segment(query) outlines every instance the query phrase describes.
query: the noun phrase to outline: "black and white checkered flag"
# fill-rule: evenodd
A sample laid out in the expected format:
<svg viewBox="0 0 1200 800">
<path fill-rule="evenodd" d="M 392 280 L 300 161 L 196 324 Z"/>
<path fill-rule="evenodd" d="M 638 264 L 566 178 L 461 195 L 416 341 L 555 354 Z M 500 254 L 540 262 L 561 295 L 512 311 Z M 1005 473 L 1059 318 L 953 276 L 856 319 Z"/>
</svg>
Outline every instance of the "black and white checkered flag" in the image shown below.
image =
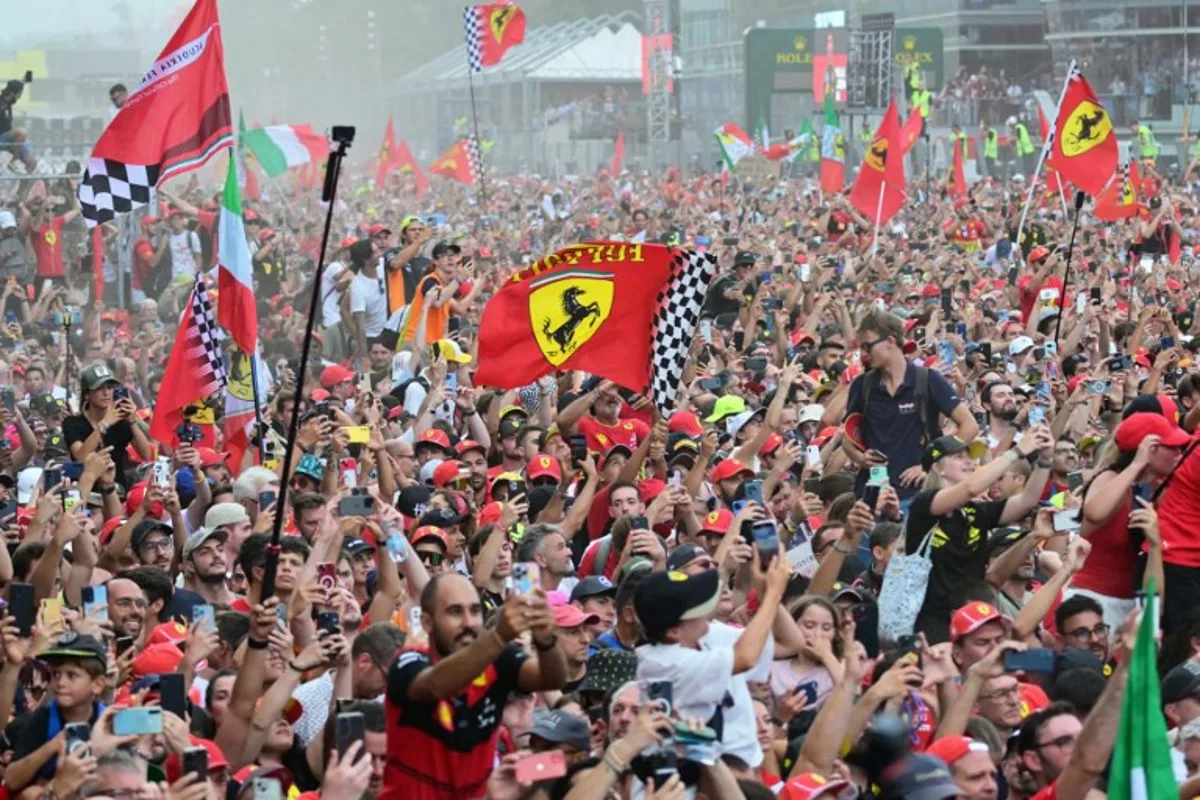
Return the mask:
<svg viewBox="0 0 1200 800">
<path fill-rule="evenodd" d="M 139 207 L 152 203 L 161 165 L 136 165 L 105 158 L 90 158 L 78 189 L 78 198 L 82 216 L 90 227 L 112 220 L 116 215 L 128 213 Z"/>
<path fill-rule="evenodd" d="M 712 254 L 676 249 L 673 253 L 670 278 L 658 296 L 651 334 L 651 370 L 649 396 L 663 417 L 673 414 L 675 401 L 708 288 L 716 273 L 717 259 Z"/>
<path fill-rule="evenodd" d="M 469 135 L 466 140 L 466 145 L 468 157 L 468 163 L 472 178 L 472 182 L 480 180 L 482 173 L 482 158 L 481 147 L 479 142 L 474 135 Z"/>
<path fill-rule="evenodd" d="M 468 65 L 470 72 L 475 73 L 481 72 L 483 67 L 482 47 L 479 12 L 475 6 L 466 6 L 463 11 L 464 31 Z"/>
<path fill-rule="evenodd" d="M 216 323 L 213 309 L 208 297 L 203 275 L 197 274 L 190 302 L 192 319 L 189 332 L 189 362 L 195 366 L 195 380 L 202 388 L 199 397 L 209 397 L 224 389 L 227 384 L 227 379 L 220 341 L 220 329 Z"/>
</svg>

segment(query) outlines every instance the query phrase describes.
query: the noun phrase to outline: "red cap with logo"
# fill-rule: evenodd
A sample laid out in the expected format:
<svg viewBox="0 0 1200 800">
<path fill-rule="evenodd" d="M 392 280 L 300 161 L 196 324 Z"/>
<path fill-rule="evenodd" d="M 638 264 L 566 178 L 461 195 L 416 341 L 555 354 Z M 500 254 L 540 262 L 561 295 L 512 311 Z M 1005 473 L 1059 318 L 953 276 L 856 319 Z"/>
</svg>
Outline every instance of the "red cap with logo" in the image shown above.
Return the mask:
<svg viewBox="0 0 1200 800">
<path fill-rule="evenodd" d="M 547 455 L 539 455 L 530 461 L 526 467 L 526 476 L 529 482 L 540 478 L 549 477 L 553 478 L 557 481 L 561 481 L 562 476 L 561 471 L 561 467 L 557 459 Z"/>
<path fill-rule="evenodd" d="M 712 469 L 711 480 L 717 482 L 739 476 L 749 478 L 753 478 L 755 473 L 742 461 L 728 457 Z"/>
<path fill-rule="evenodd" d="M 154 627 L 146 641 L 146 645 L 165 644 L 177 646 L 186 640 L 188 631 L 187 627 L 178 622 L 164 622 Z"/>
<path fill-rule="evenodd" d="M 934 742 L 925 752 L 940 759 L 949 767 L 962 758 L 972 752 L 990 753 L 988 746 L 984 743 L 962 735 L 943 736 Z"/>
<path fill-rule="evenodd" d="M 733 521 L 734 515 L 730 510 L 721 508 L 711 511 L 704 518 L 701 525 L 701 533 L 713 533 L 723 535 L 727 533 Z"/>
<path fill-rule="evenodd" d="M 444 460 L 444 461 L 435 468 L 432 477 L 433 485 L 438 488 L 443 488 L 451 484 L 461 476 L 465 477 L 465 469 L 460 461 L 452 459 Z"/>
<path fill-rule="evenodd" d="M 971 634 L 984 625 L 993 621 L 1000 622 L 1008 627 L 1011 623 L 998 609 L 989 604 L 981 602 L 973 602 L 965 605 L 955 611 L 952 617 L 950 627 L 950 641 L 956 641 L 963 636 Z"/>
<path fill-rule="evenodd" d="M 836 798 L 840 800 L 845 796 L 844 792 L 851 788 L 848 782 L 840 779 L 830 780 L 815 772 L 807 772 L 790 778 L 786 783 L 778 796 L 780 800 L 814 800 L 819 797 Z"/>
<path fill-rule="evenodd" d="M 672 415 L 668 422 L 668 432 L 674 433 L 679 432 L 685 433 L 690 437 L 696 438 L 702 436 L 704 432 L 703 427 L 697 415 L 691 412 L 681 411 Z"/>
<path fill-rule="evenodd" d="M 452 453 L 453 449 L 449 437 L 444 431 L 439 428 L 434 427 L 426 430 L 419 436 L 415 445 L 426 444 L 431 444 L 439 446 L 448 453 Z"/>
</svg>

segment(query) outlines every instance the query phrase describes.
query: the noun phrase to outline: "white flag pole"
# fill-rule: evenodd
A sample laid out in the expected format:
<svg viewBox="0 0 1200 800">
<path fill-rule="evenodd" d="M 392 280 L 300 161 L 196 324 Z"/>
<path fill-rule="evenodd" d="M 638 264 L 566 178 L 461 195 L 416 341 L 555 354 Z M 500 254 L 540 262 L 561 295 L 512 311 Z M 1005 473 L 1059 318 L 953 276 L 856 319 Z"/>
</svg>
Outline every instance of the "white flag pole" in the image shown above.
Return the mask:
<svg viewBox="0 0 1200 800">
<path fill-rule="evenodd" d="M 1018 227 L 1015 243 L 1020 249 L 1021 237 L 1034 191 L 1041 173 L 1041 169 L 1056 135 L 1056 130 L 1058 111 L 1064 101 L 1066 92 L 1068 88 L 1071 75 L 1075 72 L 1077 63 L 1073 58 L 1069 64 L 1066 77 L 1057 103 L 1054 112 L 1054 121 L 1040 154 L 1034 174 L 1030 178 L 1027 196 Z"/>
<path fill-rule="evenodd" d="M 872 257 L 876 255 L 878 240 L 878 236 L 882 213 L 882 208 L 884 197 L 884 193 L 886 189 L 886 178 L 881 183 L 875 218 L 873 243 L 872 248 Z"/>
</svg>

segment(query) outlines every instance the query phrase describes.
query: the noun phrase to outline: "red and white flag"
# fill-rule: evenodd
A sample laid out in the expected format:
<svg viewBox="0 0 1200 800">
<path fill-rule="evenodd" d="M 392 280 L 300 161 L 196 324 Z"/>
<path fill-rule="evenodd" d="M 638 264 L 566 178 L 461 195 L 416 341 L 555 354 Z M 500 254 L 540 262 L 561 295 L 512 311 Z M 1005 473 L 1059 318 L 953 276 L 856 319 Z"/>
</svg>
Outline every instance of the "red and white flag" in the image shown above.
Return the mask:
<svg viewBox="0 0 1200 800">
<path fill-rule="evenodd" d="M 172 447 L 178 446 L 177 426 L 183 421 L 183 413 L 186 408 L 217 394 L 226 386 L 227 380 L 218 338 L 219 333 L 202 274 L 197 273 L 192 291 L 183 311 L 175 340 L 164 372 L 160 391 L 150 423 L 150 434 L 154 440 Z"/>
<path fill-rule="evenodd" d="M 155 187 L 164 180 L 203 166 L 216 152 L 233 146 L 234 138 L 216 0 L 198 0 L 119 112 L 102 133 L 89 158 L 77 193 L 82 214 L 89 228 L 153 202 Z"/>
<path fill-rule="evenodd" d="M 501 61 L 508 49 L 524 41 L 526 22 L 524 13 L 518 4 L 506 2 L 464 7 L 464 30 L 469 70 L 477 74 L 485 67 L 497 64 Z"/>
</svg>

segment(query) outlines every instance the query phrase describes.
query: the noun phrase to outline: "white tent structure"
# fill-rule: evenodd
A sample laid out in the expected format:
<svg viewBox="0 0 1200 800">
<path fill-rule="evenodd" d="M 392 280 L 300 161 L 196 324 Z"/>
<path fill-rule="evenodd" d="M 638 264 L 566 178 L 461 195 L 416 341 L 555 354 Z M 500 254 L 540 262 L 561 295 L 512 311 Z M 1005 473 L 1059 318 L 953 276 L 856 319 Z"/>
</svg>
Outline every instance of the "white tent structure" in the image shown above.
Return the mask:
<svg viewBox="0 0 1200 800">
<path fill-rule="evenodd" d="M 635 147 L 630 138 L 644 133 L 645 119 L 642 90 L 642 36 L 637 15 L 628 12 L 528 29 L 523 43 L 509 50 L 501 63 L 472 76 L 482 140 L 494 142 L 486 157 L 490 165 L 505 169 L 554 162 L 578 161 L 575 140 L 603 140 L 607 150 L 619 127 L 625 127 L 627 146 Z M 465 51 L 461 45 L 396 80 L 390 88 L 390 104 L 397 123 L 397 135 L 409 141 L 421 161 L 429 161 L 468 130 L 471 108 Z M 597 119 L 607 120 L 607 128 L 597 130 Z"/>
</svg>

